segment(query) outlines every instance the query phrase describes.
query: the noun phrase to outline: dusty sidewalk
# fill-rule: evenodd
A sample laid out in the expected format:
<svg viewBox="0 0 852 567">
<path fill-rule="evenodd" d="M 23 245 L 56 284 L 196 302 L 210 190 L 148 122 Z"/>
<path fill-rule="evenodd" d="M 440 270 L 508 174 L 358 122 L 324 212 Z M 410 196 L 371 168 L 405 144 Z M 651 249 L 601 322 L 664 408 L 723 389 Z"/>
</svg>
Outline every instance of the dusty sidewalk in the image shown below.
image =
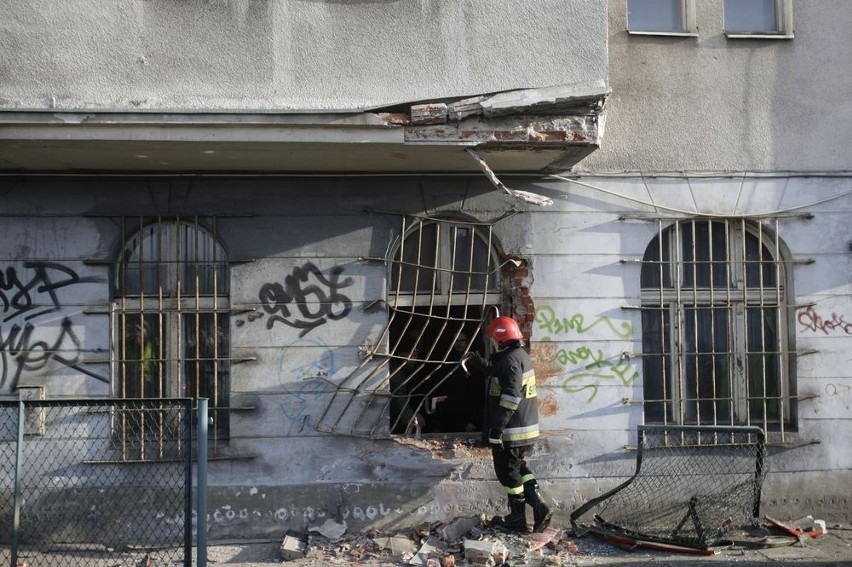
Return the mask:
<svg viewBox="0 0 852 567">
<path fill-rule="evenodd" d="M 334 541 L 316 535 L 299 538 L 308 545 L 294 552 L 291 539 L 282 554 L 282 541 L 214 543 L 208 546 L 207 565 L 241 565 L 245 567 L 284 565 L 295 567 L 316 567 L 342 565 L 381 566 L 425 565 L 443 567 L 475 565 L 490 566 L 494 565 L 521 566 L 572 566 L 581 567 L 615 565 L 622 567 L 708 565 L 715 567 L 731 566 L 746 567 L 769 564 L 823 567 L 852 567 L 852 526 L 828 523 L 826 534 L 816 538 L 802 538 L 792 546 L 788 538 L 773 536 L 759 548 L 740 542 L 716 548 L 713 555 L 696 555 L 644 549 L 625 550 L 591 536 L 575 537 L 570 529 L 551 528 L 546 535 L 520 537 L 492 530 L 478 521 L 477 525 L 457 539 L 446 541 L 440 528 L 423 526 L 395 534 L 347 534 Z M 482 550 L 497 550 L 490 555 Z"/>
</svg>

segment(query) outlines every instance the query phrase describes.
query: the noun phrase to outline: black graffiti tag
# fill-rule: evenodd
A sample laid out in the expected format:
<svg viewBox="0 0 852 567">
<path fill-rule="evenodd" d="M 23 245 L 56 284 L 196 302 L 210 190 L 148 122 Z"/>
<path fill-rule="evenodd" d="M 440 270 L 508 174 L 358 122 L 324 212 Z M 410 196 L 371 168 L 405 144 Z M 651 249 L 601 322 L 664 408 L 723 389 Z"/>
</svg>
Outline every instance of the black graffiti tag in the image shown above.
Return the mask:
<svg viewBox="0 0 852 567">
<path fill-rule="evenodd" d="M 0 390 L 15 390 L 23 370 L 32 371 L 42 369 L 50 359 L 59 362 L 105 382 L 104 378 L 79 367 L 81 342 L 74 331 L 72 321 L 66 317 L 62 322 L 60 331 L 51 344 L 43 340 L 34 341 L 32 336 L 35 326 L 31 323 L 26 323 L 22 328 L 19 324 L 12 325 L 7 336 L 3 336 L 3 331 L 0 327 Z"/>
<path fill-rule="evenodd" d="M 259 293 L 259 299 L 264 309 L 270 316 L 267 322 L 267 328 L 272 328 L 277 321 L 301 330 L 298 337 L 302 337 L 315 328 L 331 320 L 337 320 L 346 316 L 351 310 L 351 302 L 349 298 L 338 291 L 353 284 L 352 278 L 346 278 L 342 281 L 337 281 L 344 268 L 338 266 L 331 270 L 327 279 L 314 264 L 309 262 L 293 271 L 293 273 L 285 278 L 284 283 L 267 283 L 262 286 Z M 328 295 L 321 286 L 309 282 L 312 277 L 328 290 Z M 291 306 L 299 311 L 295 316 L 291 310 Z M 312 303 L 307 302 L 312 295 L 316 299 Z"/>
<path fill-rule="evenodd" d="M 0 303 L 3 313 L 9 313 L 2 321 L 6 322 L 27 312 L 26 321 L 41 315 L 59 311 L 61 307 L 56 291 L 64 287 L 78 283 L 100 281 L 100 279 L 91 277 L 81 278 L 71 269 L 60 264 L 47 262 L 27 262 L 23 267 L 33 269 L 34 274 L 26 283 L 22 282 L 14 267 L 7 267 L 5 272 L 0 271 Z M 30 312 L 40 305 L 34 301 L 34 294 L 48 294 L 48 306 L 36 312 Z M 54 280 L 51 276 L 51 272 L 57 272 L 61 274 L 60 279 Z"/>
<path fill-rule="evenodd" d="M 51 359 L 107 383 L 107 379 L 83 368 L 81 358 L 81 342 L 74 330 L 72 321 L 67 316 L 62 320 L 61 327 L 50 339 L 35 338 L 36 326 L 30 321 L 36 317 L 60 311 L 62 307 L 57 291 L 77 283 L 104 281 L 98 277 L 81 277 L 73 270 L 61 264 L 50 262 L 24 262 L 23 267 L 33 271 L 31 278 L 23 278 L 13 266 L 0 270 L 0 314 L 5 315 L 0 324 L 0 390 L 15 390 L 23 371 L 41 371 Z M 23 326 L 18 323 L 6 325 L 11 319 L 22 317 Z"/>
</svg>

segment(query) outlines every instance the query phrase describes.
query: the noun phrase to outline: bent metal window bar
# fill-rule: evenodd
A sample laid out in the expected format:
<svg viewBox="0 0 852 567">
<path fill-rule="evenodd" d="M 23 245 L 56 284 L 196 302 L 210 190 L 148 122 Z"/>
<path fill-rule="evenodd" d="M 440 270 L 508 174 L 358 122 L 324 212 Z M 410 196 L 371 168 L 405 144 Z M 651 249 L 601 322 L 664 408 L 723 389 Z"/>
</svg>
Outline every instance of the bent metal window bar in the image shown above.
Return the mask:
<svg viewBox="0 0 852 567">
<path fill-rule="evenodd" d="M 388 268 L 387 300 L 377 299 L 366 308 L 388 308 L 388 320 L 374 344 L 368 346 L 361 364 L 340 383 L 335 385 L 330 401 L 317 423 L 317 430 L 366 437 L 386 437 L 391 433 L 420 434 L 421 424 L 418 416 L 424 416 L 427 423 L 436 421 L 441 410 L 442 392 L 459 370 L 461 359 L 483 341 L 481 333 L 482 321 L 503 305 L 502 271 L 506 263 L 499 259 L 492 232 L 493 224 L 506 216 L 487 223 L 457 218 L 402 216 L 398 241 L 385 258 L 365 258 L 365 260 L 385 263 Z M 459 350 L 460 338 L 467 338 L 467 344 Z M 445 430 L 453 429 L 453 425 L 445 425 Z"/>
</svg>

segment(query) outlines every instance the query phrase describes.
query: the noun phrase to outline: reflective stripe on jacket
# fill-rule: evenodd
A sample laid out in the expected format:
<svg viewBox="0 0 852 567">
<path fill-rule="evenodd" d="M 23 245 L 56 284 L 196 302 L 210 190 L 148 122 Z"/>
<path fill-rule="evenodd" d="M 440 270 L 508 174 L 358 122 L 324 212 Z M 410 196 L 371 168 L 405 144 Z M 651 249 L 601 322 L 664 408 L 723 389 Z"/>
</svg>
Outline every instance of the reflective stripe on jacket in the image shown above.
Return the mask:
<svg viewBox="0 0 852 567">
<path fill-rule="evenodd" d="M 505 349 L 496 353 L 493 358 L 493 372 L 489 389 L 488 404 L 489 428 L 503 431 L 502 442 L 506 447 L 530 445 L 539 437 L 537 399 L 535 375 L 531 359 L 526 351 L 516 342 Z"/>
</svg>

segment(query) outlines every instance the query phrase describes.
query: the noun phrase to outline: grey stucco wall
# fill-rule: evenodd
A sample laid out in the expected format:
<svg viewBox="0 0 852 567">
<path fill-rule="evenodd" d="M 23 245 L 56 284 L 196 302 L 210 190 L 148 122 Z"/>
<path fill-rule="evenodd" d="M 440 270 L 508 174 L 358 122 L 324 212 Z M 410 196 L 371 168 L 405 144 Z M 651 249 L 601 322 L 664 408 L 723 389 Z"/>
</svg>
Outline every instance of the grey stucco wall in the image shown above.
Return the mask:
<svg viewBox="0 0 852 567">
<path fill-rule="evenodd" d="M 852 25 L 852 12 L 843 0 L 812 0 L 794 3 L 794 39 L 727 39 L 723 32 L 722 0 L 697 0 L 698 37 L 630 36 L 626 30 L 626 0 L 609 1 L 609 46 L 611 95 L 607 111 L 607 131 L 601 148 L 577 166 L 584 171 L 849 171 L 852 167 L 846 150 L 852 141 L 852 130 L 847 126 L 852 118 L 852 76 L 848 54 L 852 51 L 852 36 L 846 32 Z"/>
<path fill-rule="evenodd" d="M 211 538 L 277 536 L 289 529 L 303 530 L 329 519 L 357 531 L 371 526 L 402 527 L 469 514 L 503 512 L 504 496 L 492 473 L 489 453 L 452 439 L 425 441 L 373 440 L 319 432 L 314 426 L 328 402 L 329 389 L 317 385 L 340 382 L 359 361 L 359 346 L 374 336 L 385 320 L 382 310 L 365 312 L 359 307 L 384 294 L 385 271 L 359 259 L 385 254 L 396 224 L 366 210 L 413 212 L 459 211 L 487 220 L 518 205 L 479 178 L 157 178 L 5 178 L 0 182 L 5 214 L 0 250 L 2 273 L 30 286 L 32 304 L 56 309 L 34 317 L 17 291 L 3 289 L 3 396 L 15 396 L 15 385 L 44 384 L 50 396 L 107 396 L 110 378 L 108 365 L 80 365 L 99 376 L 87 374 L 45 356 L 29 365 L 19 344 L 9 340 L 13 329 L 31 325 L 37 338 L 53 345 L 67 316 L 79 341 L 78 352 L 64 351 L 65 358 L 107 359 L 109 318 L 95 313 L 110 304 L 108 264 L 121 239 L 111 214 L 227 213 L 219 220 L 218 233 L 232 260 L 232 301 L 236 311 L 259 304 L 258 291 L 266 283 L 280 281 L 310 262 L 325 271 L 339 265 L 348 285 L 340 290 L 353 308 L 344 318 L 325 322 L 300 338 L 298 329 L 237 313 L 232 320 L 232 356 L 253 360 L 232 366 L 231 405 L 255 408 L 233 413 L 227 451 L 209 465 Z M 852 210 L 850 179 L 714 179 L 691 185 L 687 180 L 588 176 L 580 184 L 554 179 L 509 179 L 509 184 L 554 198 L 553 207 L 529 210 L 496 223 L 494 232 L 507 252 L 530 260 L 530 296 L 536 308 L 531 347 L 539 376 L 544 438 L 530 459 L 562 523 L 576 506 L 623 481 L 634 470 L 636 425 L 642 422 L 642 376 L 641 335 L 638 313 L 624 306 L 639 303 L 638 260 L 657 229 L 653 222 L 622 220 L 622 215 L 668 208 L 687 209 L 700 214 L 809 213 L 813 219 L 794 215 L 782 222 L 782 236 L 794 258 L 811 258 L 813 263 L 791 265 L 798 312 L 792 327 L 800 351 L 814 351 L 798 363 L 799 431 L 790 434 L 791 445 L 772 448 L 764 511 L 849 521 L 852 460 L 848 427 L 850 379 L 844 368 L 849 338 L 850 287 L 849 234 L 840 221 Z M 79 278 L 56 289 L 56 302 L 39 290 L 37 266 L 50 262 L 54 283 L 75 273 Z"/>
<path fill-rule="evenodd" d="M 110 4 L 95 0 L 7 2 L 0 7 L 0 108 L 217 111 L 357 109 L 419 100 L 606 79 L 606 1 L 580 0 L 568 3 L 552 0 L 472 0 L 448 2 L 440 0 L 310 0 L 281 2 L 273 0 L 134 0 Z"/>
</svg>

